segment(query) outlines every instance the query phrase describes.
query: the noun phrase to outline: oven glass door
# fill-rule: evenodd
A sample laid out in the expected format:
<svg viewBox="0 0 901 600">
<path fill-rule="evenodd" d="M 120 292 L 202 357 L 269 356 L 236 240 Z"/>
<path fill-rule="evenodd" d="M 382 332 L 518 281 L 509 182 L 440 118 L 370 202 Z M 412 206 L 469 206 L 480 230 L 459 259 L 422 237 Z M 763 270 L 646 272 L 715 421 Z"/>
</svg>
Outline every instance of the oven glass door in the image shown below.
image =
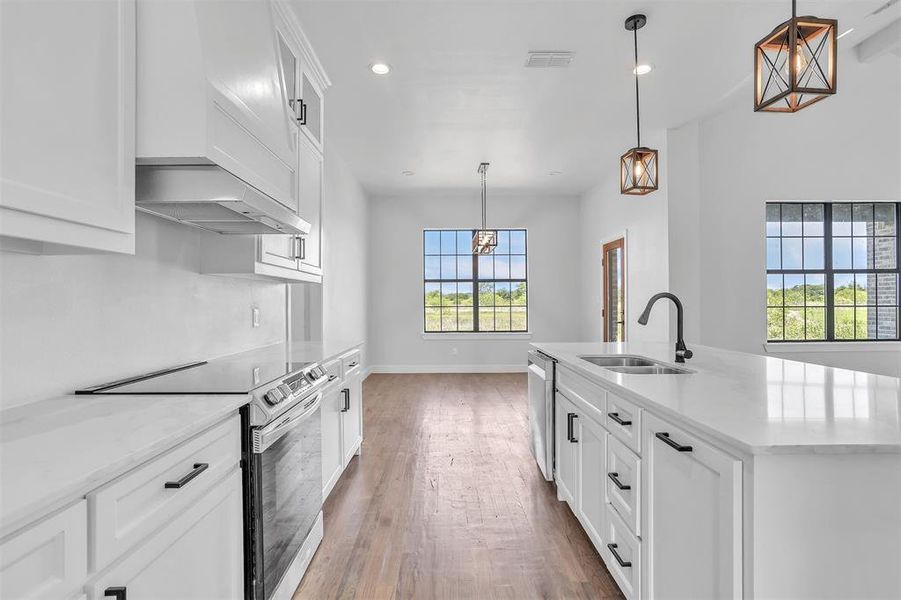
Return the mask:
<svg viewBox="0 0 901 600">
<path fill-rule="evenodd" d="M 261 544 L 263 593 L 256 596 L 268 599 L 272 597 L 282 577 L 296 556 L 320 513 L 322 505 L 321 428 L 320 407 L 304 415 L 302 421 L 289 429 L 261 452 L 255 455 L 260 510 L 257 516 L 257 531 L 261 534 L 255 543 Z"/>
</svg>

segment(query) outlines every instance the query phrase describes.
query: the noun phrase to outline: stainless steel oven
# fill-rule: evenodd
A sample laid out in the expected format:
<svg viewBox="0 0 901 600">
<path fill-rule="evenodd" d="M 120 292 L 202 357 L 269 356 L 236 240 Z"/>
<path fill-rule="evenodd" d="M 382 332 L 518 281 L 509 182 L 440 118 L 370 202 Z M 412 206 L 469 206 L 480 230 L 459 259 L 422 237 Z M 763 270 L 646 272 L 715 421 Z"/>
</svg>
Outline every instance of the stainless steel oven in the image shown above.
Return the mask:
<svg viewBox="0 0 901 600">
<path fill-rule="evenodd" d="M 321 417 L 320 408 L 322 393 L 318 391 L 266 425 L 251 428 L 252 451 L 249 455 L 249 497 L 253 536 L 254 600 L 268 600 L 291 596 L 322 537 L 321 509 L 323 500 L 322 495 Z"/>
</svg>

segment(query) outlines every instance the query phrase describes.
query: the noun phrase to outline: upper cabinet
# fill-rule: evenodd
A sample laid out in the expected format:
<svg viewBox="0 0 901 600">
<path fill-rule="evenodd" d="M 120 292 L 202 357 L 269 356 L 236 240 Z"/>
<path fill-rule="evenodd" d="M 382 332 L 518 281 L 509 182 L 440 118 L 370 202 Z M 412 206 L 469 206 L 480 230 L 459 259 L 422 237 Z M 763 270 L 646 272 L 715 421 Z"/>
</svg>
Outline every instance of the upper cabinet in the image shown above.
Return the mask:
<svg viewBox="0 0 901 600">
<path fill-rule="evenodd" d="M 262 235 L 254 239 L 208 239 L 204 241 L 203 273 L 257 277 L 283 281 L 322 282 L 322 268 L 323 157 L 324 90 L 329 82 L 292 11 L 282 2 L 274 1 L 271 5 L 271 37 L 274 60 L 276 102 L 284 115 L 292 161 L 294 193 L 292 207 L 309 226 L 308 231 L 293 235 Z"/>
<path fill-rule="evenodd" d="M 59 253 L 93 251 L 134 253 L 135 71 L 135 0 L 98 0 L 90 3 L 64 0 L 3 0 L 0 4 L 0 132 L 0 248 L 39 253 Z"/>
</svg>

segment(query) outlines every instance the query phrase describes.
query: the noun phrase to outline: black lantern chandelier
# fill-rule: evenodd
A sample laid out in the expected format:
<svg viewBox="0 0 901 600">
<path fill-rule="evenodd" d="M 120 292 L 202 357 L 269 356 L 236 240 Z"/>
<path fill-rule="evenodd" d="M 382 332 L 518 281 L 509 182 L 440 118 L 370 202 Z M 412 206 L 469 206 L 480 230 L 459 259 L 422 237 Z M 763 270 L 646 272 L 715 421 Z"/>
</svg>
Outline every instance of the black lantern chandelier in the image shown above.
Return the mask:
<svg viewBox="0 0 901 600">
<path fill-rule="evenodd" d="M 636 122 L 637 144 L 621 156 L 621 193 L 631 195 L 645 195 L 658 189 L 658 150 L 641 146 L 640 133 L 640 113 L 638 68 L 637 30 L 643 27 L 647 22 L 647 17 L 641 13 L 626 18 L 625 29 L 634 33 L 634 60 L 636 111 Z"/>
<path fill-rule="evenodd" d="M 784 112 L 796 112 L 836 92 L 836 74 L 837 20 L 816 18 L 811 16 L 797 17 L 796 0 L 792 0 L 792 17 L 780 25 L 755 45 L 755 111 Z"/>
<path fill-rule="evenodd" d="M 498 233 L 496 229 L 487 229 L 487 191 L 486 176 L 489 163 L 483 162 L 478 166 L 478 171 L 481 175 L 481 192 L 482 224 L 481 229 L 476 230 L 472 239 L 472 254 L 491 254 L 497 245 Z"/>
</svg>

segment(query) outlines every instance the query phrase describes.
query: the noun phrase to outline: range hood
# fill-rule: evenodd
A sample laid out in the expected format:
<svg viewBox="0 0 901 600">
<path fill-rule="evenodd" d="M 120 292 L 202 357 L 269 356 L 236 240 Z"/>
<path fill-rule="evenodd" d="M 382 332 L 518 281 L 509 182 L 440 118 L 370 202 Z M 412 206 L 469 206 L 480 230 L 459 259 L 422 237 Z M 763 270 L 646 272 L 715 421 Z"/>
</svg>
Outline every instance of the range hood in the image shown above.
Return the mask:
<svg viewBox="0 0 901 600">
<path fill-rule="evenodd" d="M 210 231 L 226 234 L 308 234 L 312 226 L 278 201 L 260 191 L 220 166 L 210 165 L 137 165 L 136 170 L 136 208 L 145 212 Z"/>
</svg>

